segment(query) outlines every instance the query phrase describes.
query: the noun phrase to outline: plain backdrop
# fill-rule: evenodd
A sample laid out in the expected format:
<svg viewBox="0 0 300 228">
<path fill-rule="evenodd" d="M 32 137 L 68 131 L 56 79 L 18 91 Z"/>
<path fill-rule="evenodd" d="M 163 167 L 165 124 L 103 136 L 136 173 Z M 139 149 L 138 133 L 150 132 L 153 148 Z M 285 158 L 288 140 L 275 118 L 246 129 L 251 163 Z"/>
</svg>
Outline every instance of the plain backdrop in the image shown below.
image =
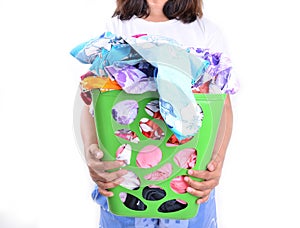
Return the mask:
<svg viewBox="0 0 300 228">
<path fill-rule="evenodd" d="M 99 216 L 99 209 L 90 196 L 93 185 L 81 153 L 77 122 L 79 104 L 78 91 L 79 76 L 86 72 L 87 67 L 75 60 L 69 53 L 74 46 L 102 33 L 105 18 L 110 16 L 114 8 L 115 1 L 87 0 L 0 0 L 0 170 L 0 228 L 97 228 Z M 300 201 L 299 174 L 299 88 L 299 25 L 295 22 L 299 21 L 297 1 L 261 0 L 248 1 L 228 0 L 204 0 L 204 15 L 217 23 L 224 32 L 241 86 L 239 93 L 231 97 L 234 113 L 234 128 L 231 141 L 227 153 L 220 184 L 217 188 L 217 201 L 219 228 L 231 228 L 300 227 L 300 222 L 298 218 Z"/>
</svg>

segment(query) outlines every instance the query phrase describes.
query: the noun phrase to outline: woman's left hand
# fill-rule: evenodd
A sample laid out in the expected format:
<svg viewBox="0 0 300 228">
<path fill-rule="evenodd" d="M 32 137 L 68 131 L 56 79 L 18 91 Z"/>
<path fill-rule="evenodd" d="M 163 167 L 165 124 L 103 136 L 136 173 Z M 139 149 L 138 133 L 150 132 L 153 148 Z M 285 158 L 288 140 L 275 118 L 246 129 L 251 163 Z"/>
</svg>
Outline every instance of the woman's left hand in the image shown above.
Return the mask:
<svg viewBox="0 0 300 228">
<path fill-rule="evenodd" d="M 210 192 L 219 184 L 220 176 L 221 178 L 222 166 L 222 162 L 219 156 L 217 154 L 216 157 L 212 160 L 210 162 L 207 167 L 207 170 L 189 170 L 188 173 L 189 175 L 194 177 L 203 179 L 203 181 L 192 180 L 192 179 L 187 176 L 186 176 L 184 180 L 189 184 L 189 187 L 187 188 L 187 192 L 199 198 L 196 203 L 200 204 L 206 202 L 209 198 Z"/>
</svg>

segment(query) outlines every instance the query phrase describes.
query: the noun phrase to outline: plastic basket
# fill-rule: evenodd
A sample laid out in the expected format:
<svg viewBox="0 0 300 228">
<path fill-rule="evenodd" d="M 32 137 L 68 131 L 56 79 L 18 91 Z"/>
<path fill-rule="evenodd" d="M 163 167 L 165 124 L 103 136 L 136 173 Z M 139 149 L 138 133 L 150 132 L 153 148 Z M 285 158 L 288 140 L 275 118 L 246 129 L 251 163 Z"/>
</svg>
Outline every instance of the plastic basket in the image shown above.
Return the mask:
<svg viewBox="0 0 300 228">
<path fill-rule="evenodd" d="M 115 196 L 108 198 L 109 210 L 116 215 L 134 217 L 162 218 L 179 219 L 188 219 L 194 217 L 198 212 L 199 206 L 196 202 L 196 197 L 186 192 L 181 194 L 174 191 L 170 186 L 171 181 L 176 177 L 188 175 L 187 173 L 188 169 L 182 168 L 177 165 L 174 160 L 174 156 L 185 148 L 194 148 L 197 152 L 197 158 L 193 169 L 200 170 L 204 170 L 209 162 L 211 157 L 224 104 L 226 94 L 195 94 L 196 99 L 203 112 L 202 125 L 198 133 L 189 141 L 181 145 L 173 146 L 168 146 L 167 142 L 173 133 L 170 130 L 162 120 L 158 120 L 149 116 L 145 110 L 146 105 L 153 100 L 158 100 L 158 94 L 155 92 L 147 92 L 141 95 L 127 94 L 123 91 L 112 91 L 101 93 L 97 90 L 92 91 L 96 130 L 99 142 L 99 146 L 104 153 L 103 160 L 116 160 L 116 152 L 121 145 L 129 144 L 132 149 L 130 164 L 123 168 L 133 172 L 137 175 L 140 181 L 140 187 L 134 190 L 119 186 L 111 189 Z M 125 100 L 135 100 L 138 104 L 138 112 L 136 117 L 133 122 L 127 125 L 120 124 L 113 118 L 112 109 L 115 104 Z M 162 152 L 162 157 L 160 161 L 156 166 L 149 168 L 141 168 L 137 166 L 136 159 L 139 151 L 147 145 L 153 145 L 159 148 Z M 164 131 L 164 137 L 160 140 L 152 140 L 143 135 L 140 130 L 139 121 L 145 117 L 156 123 Z M 166 164 L 171 164 L 172 168 L 172 174 L 166 179 L 157 181 L 145 179 L 145 176 L 164 166 Z M 158 186 L 165 191 L 165 195 L 162 199 L 156 200 L 146 200 L 143 196 L 143 191 L 145 187 L 153 185 Z M 134 210 L 125 205 L 119 196 L 125 193 L 140 199 L 146 207 L 144 210 Z M 186 202 L 186 207 L 178 211 L 166 212 L 159 211 L 160 206 L 165 202 L 174 200 L 177 200 Z M 121 129 L 129 129 L 135 132 L 140 141 L 137 144 L 116 136 L 115 132 Z"/>
</svg>

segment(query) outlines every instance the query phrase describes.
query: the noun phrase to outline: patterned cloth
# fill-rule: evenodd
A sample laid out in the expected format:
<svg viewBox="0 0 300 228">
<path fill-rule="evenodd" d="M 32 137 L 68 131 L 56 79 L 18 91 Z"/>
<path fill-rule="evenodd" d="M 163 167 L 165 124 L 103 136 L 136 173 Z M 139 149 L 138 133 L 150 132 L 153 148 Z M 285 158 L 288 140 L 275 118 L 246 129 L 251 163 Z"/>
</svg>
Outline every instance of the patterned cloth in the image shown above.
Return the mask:
<svg viewBox="0 0 300 228">
<path fill-rule="evenodd" d="M 149 91 L 158 91 L 160 97 L 159 102 L 159 106 L 162 117 L 166 123 L 178 140 L 183 140 L 194 136 L 199 130 L 202 124 L 202 116 L 201 111 L 193 95 L 192 87 L 196 93 L 202 90 L 197 88 L 209 82 L 208 92 L 221 93 L 235 93 L 237 89 L 237 84 L 232 82 L 230 73 L 231 69 L 230 59 L 220 53 L 209 53 L 209 50 L 197 48 L 184 48 L 174 40 L 166 37 L 154 36 L 143 34 L 127 38 L 118 37 L 109 32 L 105 32 L 99 37 L 78 45 L 71 51 L 71 55 L 83 63 L 88 64 L 92 64 L 89 70 L 95 76 L 83 77 L 81 84 L 84 92 L 83 99 L 90 103 L 90 96 L 88 96 L 87 91 L 97 88 L 107 91 L 110 89 L 122 89 L 128 93 L 139 94 Z"/>
</svg>

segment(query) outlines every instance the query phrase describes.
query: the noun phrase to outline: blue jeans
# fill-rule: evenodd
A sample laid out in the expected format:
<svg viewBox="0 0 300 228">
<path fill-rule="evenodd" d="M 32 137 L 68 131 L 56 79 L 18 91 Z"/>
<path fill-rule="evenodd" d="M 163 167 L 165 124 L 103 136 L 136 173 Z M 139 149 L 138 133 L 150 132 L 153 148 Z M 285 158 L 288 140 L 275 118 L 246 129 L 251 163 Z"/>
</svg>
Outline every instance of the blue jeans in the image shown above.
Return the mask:
<svg viewBox="0 0 300 228">
<path fill-rule="evenodd" d="M 101 210 L 100 215 L 100 222 L 99 227 L 102 228 L 147 228 L 209 228 L 217 228 L 216 208 L 215 197 L 215 191 L 213 190 L 210 195 L 209 199 L 207 202 L 200 205 L 198 213 L 194 218 L 187 220 L 162 219 L 146 218 L 124 217 L 112 214 L 109 210 L 108 207 L 107 199 L 98 192 L 96 187 L 92 193 L 93 200 L 97 202 L 100 206 Z"/>
</svg>

